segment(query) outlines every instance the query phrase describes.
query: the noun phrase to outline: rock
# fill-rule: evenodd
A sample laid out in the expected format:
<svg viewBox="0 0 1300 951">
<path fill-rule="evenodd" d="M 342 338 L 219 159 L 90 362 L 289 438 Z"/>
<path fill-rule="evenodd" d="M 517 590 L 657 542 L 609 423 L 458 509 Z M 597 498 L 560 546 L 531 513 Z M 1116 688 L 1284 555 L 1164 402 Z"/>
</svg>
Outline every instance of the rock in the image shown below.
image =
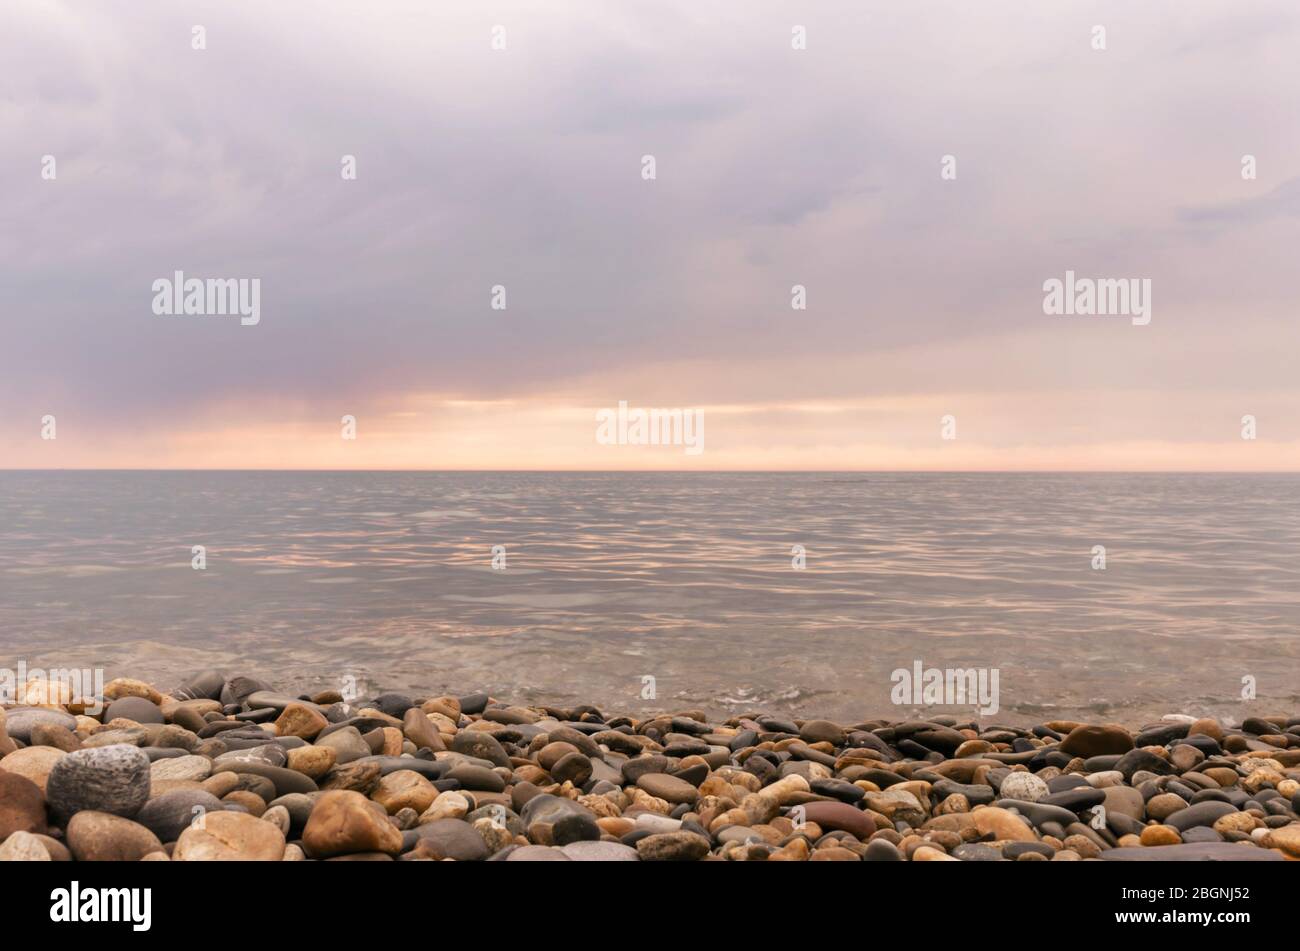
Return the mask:
<svg viewBox="0 0 1300 951">
<path fill-rule="evenodd" d="M 358 730 L 352 726 L 347 726 L 319 738 L 314 745 L 318 747 L 328 747 L 335 751 L 337 765 L 343 765 L 371 755 L 370 749 Z"/>
<path fill-rule="evenodd" d="M 138 861 L 149 853 L 163 851 L 162 844 L 154 834 L 142 825 L 115 814 L 85 809 L 77 812 L 68 823 L 66 831 L 67 844 L 73 856 L 79 861 Z"/>
<path fill-rule="evenodd" d="M 163 698 L 160 692 L 144 681 L 127 678 L 116 678 L 104 686 L 102 693 L 105 699 L 113 701 L 126 697 L 141 698 L 156 706 L 161 706 Z M 105 716 L 105 721 L 113 718 L 110 716 Z"/>
<path fill-rule="evenodd" d="M 38 723 L 32 726 L 30 746 L 42 746 L 55 748 L 63 752 L 73 752 L 82 747 L 82 743 L 75 733 L 60 725 L 48 723 Z"/>
<path fill-rule="evenodd" d="M 1162 822 L 1175 813 L 1188 807 L 1188 803 L 1181 797 L 1173 793 L 1164 793 L 1152 797 L 1146 804 L 1146 813 L 1149 818 Z"/>
<path fill-rule="evenodd" d="M 829 720 L 807 720 L 799 730 L 800 737 L 808 743 L 827 742 L 838 747 L 843 744 L 845 737 L 843 728 Z"/>
<path fill-rule="evenodd" d="M 561 852 L 572 861 L 639 861 L 640 857 L 636 849 L 620 843 L 604 841 L 579 841 L 570 843 L 560 848 Z"/>
<path fill-rule="evenodd" d="M 863 857 L 865 861 L 904 861 L 904 857 L 894 844 L 885 839 L 874 839 L 868 843 Z"/>
<path fill-rule="evenodd" d="M 16 833 L 43 833 L 46 828 L 46 811 L 44 798 L 39 787 L 29 779 L 16 773 L 0 770 L 0 842 Z"/>
<path fill-rule="evenodd" d="M 593 769 L 592 761 L 584 754 L 575 750 L 562 758 L 554 765 L 550 771 L 554 780 L 561 783 L 570 782 L 576 786 L 582 786 L 590 779 Z"/>
<path fill-rule="evenodd" d="M 328 724 L 325 716 L 312 706 L 292 701 L 284 707 L 283 711 L 275 722 L 278 736 L 295 736 L 310 740 L 318 735 Z"/>
<path fill-rule="evenodd" d="M 496 738 L 482 731 L 472 730 L 463 730 L 454 736 L 451 746 L 452 751 L 491 762 L 495 766 L 510 767 L 509 758 Z"/>
<path fill-rule="evenodd" d="M 108 723 L 117 719 L 130 720 L 140 724 L 161 724 L 165 722 L 160 708 L 150 700 L 135 696 L 126 696 L 111 702 L 104 713 L 103 722 Z"/>
<path fill-rule="evenodd" d="M 670 775 L 662 773 L 650 773 L 640 776 L 636 781 L 636 785 L 653 796 L 674 804 L 693 804 L 699 799 L 699 790 L 689 783 Z"/>
<path fill-rule="evenodd" d="M 693 832 L 679 831 L 680 832 L 654 834 L 638 840 L 636 844 L 636 851 L 642 861 L 698 861 L 710 852 L 709 840 Z"/>
<path fill-rule="evenodd" d="M 1131 781 L 1134 774 L 1140 771 L 1144 771 L 1160 775 L 1167 775 L 1173 772 L 1173 767 L 1165 760 L 1159 756 L 1145 749 L 1134 749 L 1123 755 L 1114 768 L 1121 773 L 1126 781 Z"/>
<path fill-rule="evenodd" d="M 382 777 L 370 797 L 385 808 L 389 815 L 394 815 L 405 807 L 413 809 L 418 813 L 422 813 L 430 807 L 438 796 L 438 791 L 428 779 L 416 772 L 409 770 L 398 770 Z"/>
<path fill-rule="evenodd" d="M 505 860 L 510 861 L 571 861 L 568 856 L 563 853 L 561 849 L 542 846 L 530 845 L 511 850 Z"/>
<path fill-rule="evenodd" d="M 204 699 L 216 700 L 220 698 L 225 682 L 225 676 L 216 670 L 208 670 L 194 674 L 177 688 L 171 692 L 172 696 L 179 700 Z"/>
<path fill-rule="evenodd" d="M 36 707 L 14 707 L 5 711 L 4 729 L 8 737 L 26 743 L 31 743 L 31 728 L 38 723 L 45 723 L 60 726 L 71 731 L 76 730 L 77 722 L 75 717 L 60 710 L 54 710 Z"/>
<path fill-rule="evenodd" d="M 460 819 L 442 818 L 417 826 L 418 838 L 417 847 L 421 856 L 436 859 L 453 859 L 457 861 L 482 861 L 488 857 L 489 851 L 484 839 L 470 824 Z"/>
<path fill-rule="evenodd" d="M 6 837 L 0 836 L 4 840 L 0 845 L 0 862 L 35 861 L 51 861 L 51 857 L 40 837 L 34 835 L 29 832 L 20 830 L 14 832 Z"/>
<path fill-rule="evenodd" d="M 287 768 L 303 774 L 313 780 L 319 780 L 335 765 L 337 753 L 334 749 L 328 746 L 309 745 L 288 750 Z"/>
<path fill-rule="evenodd" d="M 286 845 L 284 833 L 274 822 L 268 822 L 245 813 L 229 811 L 209 812 L 202 822 L 191 825 L 180 834 L 172 858 L 177 861 L 280 861 L 284 855 Z"/>
<path fill-rule="evenodd" d="M 200 782 L 208 777 L 212 771 L 212 761 L 205 757 L 196 755 L 183 756 L 160 759 L 151 764 L 151 781 L 180 780 Z"/>
<path fill-rule="evenodd" d="M 976 809 L 970 815 L 976 828 L 985 835 L 992 835 L 995 840 L 1004 841 L 1037 841 L 1038 839 L 1030 827 L 1023 819 L 1004 808 L 996 806 L 989 806 Z"/>
<path fill-rule="evenodd" d="M 809 823 L 815 823 L 824 830 L 839 830 L 847 832 L 861 840 L 867 840 L 875 831 L 874 821 L 866 812 L 846 803 L 834 802 L 810 802 L 803 805 L 804 817 Z"/>
<path fill-rule="evenodd" d="M 459 764 L 447 772 L 446 778 L 455 780 L 460 783 L 463 788 L 471 790 L 480 790 L 498 793 L 505 791 L 505 780 L 497 773 L 491 769 L 484 767 L 467 764 Z"/>
<path fill-rule="evenodd" d="M 210 813 L 221 812 L 224 808 L 222 802 L 215 796 L 201 789 L 176 789 L 150 799 L 135 816 L 135 821 L 144 826 L 157 836 L 164 843 L 176 841 L 187 828 Z"/>
<path fill-rule="evenodd" d="M 135 815 L 150 797 L 150 762 L 147 755 L 138 748 L 125 745 L 113 745 L 86 749 L 64 755 L 54 765 L 50 773 L 46 791 L 46 798 L 51 814 L 57 818 L 67 818 L 82 810 L 92 810 L 129 818 Z"/>
<path fill-rule="evenodd" d="M 1263 842 L 1268 848 L 1279 849 L 1287 856 L 1294 859 L 1300 858 L 1300 823 L 1292 823 L 1278 828 L 1272 829 L 1263 837 Z"/>
<path fill-rule="evenodd" d="M 1059 745 L 1060 752 L 1073 756 L 1086 758 L 1111 754 L 1123 754 L 1134 749 L 1134 741 L 1130 734 L 1123 727 L 1112 725 L 1099 726 L 1089 725 L 1081 725 L 1072 730 Z"/>
<path fill-rule="evenodd" d="M 999 793 L 1002 798 L 1018 800 L 1028 802 L 1037 802 L 1049 796 L 1049 789 L 1047 783 L 1033 773 L 1016 771 L 1011 773 L 1004 778 L 1000 786 Z"/>
<path fill-rule="evenodd" d="M 323 858 L 357 852 L 380 852 L 397 855 L 402 845 L 402 835 L 388 820 L 384 808 L 354 791 L 334 790 L 322 793 L 316 802 L 303 832 L 302 845 L 307 855 L 313 858 Z"/>
<path fill-rule="evenodd" d="M 1181 832 L 1196 826 L 1212 826 L 1220 817 L 1237 811 L 1236 807 L 1229 803 L 1207 800 L 1189 806 L 1174 813 L 1167 818 L 1166 824 Z"/>
<path fill-rule="evenodd" d="M 0 761 L 0 772 L 5 772 L 20 776 L 34 783 L 42 792 L 46 791 L 49 776 L 55 764 L 67 755 L 63 751 L 51 747 L 31 746 L 9 754 Z"/>
<path fill-rule="evenodd" d="M 540 794 L 529 800 L 523 807 L 521 815 L 528 839 L 535 844 L 562 846 L 576 841 L 600 839 L 600 829 L 592 812 L 579 803 L 548 794 Z"/>
<path fill-rule="evenodd" d="M 417 749 L 428 748 L 436 752 L 445 751 L 445 745 L 437 728 L 425 713 L 419 709 L 412 707 L 403 713 L 403 731 L 406 737 L 415 745 Z"/>
<path fill-rule="evenodd" d="M 1123 815 L 1137 821 L 1145 819 L 1145 804 L 1141 793 L 1132 787 L 1124 786 L 1108 786 L 1103 791 L 1105 798 L 1103 804 L 1107 814 L 1114 814 Z"/>
</svg>

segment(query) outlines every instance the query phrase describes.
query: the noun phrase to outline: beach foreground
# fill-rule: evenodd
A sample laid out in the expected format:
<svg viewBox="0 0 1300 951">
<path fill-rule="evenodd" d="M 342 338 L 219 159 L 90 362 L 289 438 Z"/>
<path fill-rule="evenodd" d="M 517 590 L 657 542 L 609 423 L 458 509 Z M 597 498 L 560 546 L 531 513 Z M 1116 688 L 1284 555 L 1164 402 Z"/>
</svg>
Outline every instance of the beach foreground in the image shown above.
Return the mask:
<svg viewBox="0 0 1300 951">
<path fill-rule="evenodd" d="M 951 717 L 849 724 L 752 714 L 712 723 L 696 710 L 636 719 L 584 705 L 566 709 L 514 706 L 483 694 L 426 698 L 390 693 L 350 701 L 334 690 L 296 698 L 278 693 L 258 679 L 206 670 L 165 694 L 141 680 L 117 679 L 104 686 L 102 703 L 74 698 L 60 682 L 28 682 L 0 715 L 0 860 L 166 860 L 845 861 L 1300 860 L 1300 716 L 1250 717 L 1238 726 L 1174 716 L 1139 728 L 1055 720 L 1028 729 L 981 725 Z"/>
</svg>

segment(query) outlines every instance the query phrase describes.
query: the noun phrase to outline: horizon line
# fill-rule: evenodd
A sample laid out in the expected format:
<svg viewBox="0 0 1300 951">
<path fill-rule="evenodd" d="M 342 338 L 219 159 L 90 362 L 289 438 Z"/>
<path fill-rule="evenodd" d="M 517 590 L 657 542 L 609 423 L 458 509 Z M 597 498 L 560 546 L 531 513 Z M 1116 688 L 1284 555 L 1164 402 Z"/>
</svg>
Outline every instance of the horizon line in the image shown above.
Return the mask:
<svg viewBox="0 0 1300 951">
<path fill-rule="evenodd" d="M 242 467 L 0 467 L 0 473 L 105 472 L 142 472 L 332 473 L 517 473 L 540 474 L 868 474 L 969 474 L 1014 475 L 1054 474 L 1063 475 L 1147 474 L 1154 475 L 1300 475 L 1300 469 L 1267 469 L 1249 470 L 1227 469 L 853 469 L 846 468 L 736 469 L 678 469 L 656 468 L 643 469 L 535 468 L 428 468 L 402 467 L 384 468 Z"/>
</svg>

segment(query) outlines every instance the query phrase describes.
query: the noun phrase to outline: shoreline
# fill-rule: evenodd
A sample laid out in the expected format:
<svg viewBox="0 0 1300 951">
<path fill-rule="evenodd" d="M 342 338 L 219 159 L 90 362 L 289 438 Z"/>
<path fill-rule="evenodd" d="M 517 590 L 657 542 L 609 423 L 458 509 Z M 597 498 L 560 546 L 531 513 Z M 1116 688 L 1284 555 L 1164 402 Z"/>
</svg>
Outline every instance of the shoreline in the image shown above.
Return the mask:
<svg viewBox="0 0 1300 951">
<path fill-rule="evenodd" d="M 661 714 L 513 703 L 485 694 L 414 696 L 389 692 L 347 699 L 333 689 L 300 695 L 279 692 L 262 679 L 206 670 L 166 692 L 142 680 L 118 678 L 105 685 L 100 709 L 56 681 L 29 681 L 0 713 L 0 860 L 169 860 L 820 861 L 1061 861 L 1300 860 L 1300 715 L 1255 716 L 1239 724 L 1177 716 L 1131 726 L 1055 718 L 1029 726 L 991 725 L 952 715 L 836 722 L 758 711 L 718 719 L 689 708 Z"/>
</svg>

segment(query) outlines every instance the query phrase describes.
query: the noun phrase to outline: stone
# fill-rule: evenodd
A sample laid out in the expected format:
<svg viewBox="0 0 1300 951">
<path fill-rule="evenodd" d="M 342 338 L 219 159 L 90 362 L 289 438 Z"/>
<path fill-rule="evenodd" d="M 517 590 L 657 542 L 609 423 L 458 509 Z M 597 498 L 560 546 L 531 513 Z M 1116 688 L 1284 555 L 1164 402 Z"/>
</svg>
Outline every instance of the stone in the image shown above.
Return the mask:
<svg viewBox="0 0 1300 951">
<path fill-rule="evenodd" d="M 454 735 L 451 746 L 452 751 L 491 762 L 495 766 L 510 767 L 509 758 L 497 739 L 486 732 L 475 730 L 464 730 Z"/>
<path fill-rule="evenodd" d="M 640 776 L 636 781 L 636 785 L 653 796 L 675 804 L 693 804 L 699 799 L 699 790 L 689 783 L 670 775 L 662 773 L 650 773 Z"/>
<path fill-rule="evenodd" d="M 1135 748 L 1132 736 L 1123 727 L 1114 725 L 1081 725 L 1072 730 L 1059 745 L 1060 752 L 1073 756 L 1086 758 L 1111 754 L 1123 754 Z"/>
<path fill-rule="evenodd" d="M 593 770 L 592 761 L 584 754 L 575 750 L 558 760 L 550 771 L 553 779 L 559 783 L 569 782 L 576 786 L 582 786 L 590 779 Z"/>
<path fill-rule="evenodd" d="M 1122 756 L 1115 765 L 1115 769 L 1121 773 L 1126 781 L 1131 781 L 1134 774 L 1140 771 L 1150 772 L 1158 776 L 1173 773 L 1173 767 L 1164 759 L 1149 750 L 1140 748 L 1131 750 Z"/>
<path fill-rule="evenodd" d="M 315 747 L 327 747 L 333 749 L 336 755 L 336 765 L 343 765 L 371 755 L 371 750 L 357 729 L 352 726 L 347 726 L 316 739 Z"/>
<path fill-rule="evenodd" d="M 268 822 L 245 813 L 229 811 L 209 812 L 202 822 L 190 825 L 180 835 L 172 856 L 174 861 L 280 861 L 284 855 L 286 844 L 284 832 L 275 822 Z"/>
<path fill-rule="evenodd" d="M 511 850 L 504 861 L 572 861 L 566 856 L 561 849 L 542 846 L 528 845 Z"/>
<path fill-rule="evenodd" d="M 1006 776 L 1001 782 L 999 793 L 1002 798 L 1018 800 L 1028 802 L 1037 802 L 1049 796 L 1049 789 L 1047 783 L 1033 773 L 1016 771 Z"/>
<path fill-rule="evenodd" d="M 51 856 L 41 838 L 26 831 L 19 830 L 7 836 L 0 836 L 4 840 L 0 845 L 0 862 L 37 861 L 52 861 Z"/>
<path fill-rule="evenodd" d="M 67 755 L 61 750 L 50 747 L 32 746 L 10 753 L 0 761 L 0 771 L 23 777 L 33 783 L 43 792 L 47 789 L 48 779 L 56 763 Z"/>
<path fill-rule="evenodd" d="M 111 745 L 64 754 L 51 769 L 46 790 L 46 799 L 51 814 L 57 818 L 67 818 L 82 810 L 100 811 L 129 818 L 135 815 L 150 797 L 150 760 L 140 748 L 124 745 Z"/>
<path fill-rule="evenodd" d="M 1160 847 L 1180 844 L 1182 839 L 1177 830 L 1168 825 L 1152 824 L 1144 827 L 1140 835 L 1141 846 L 1152 847 Z"/>
<path fill-rule="evenodd" d="M 50 747 L 66 752 L 73 752 L 82 747 L 81 741 L 76 734 L 61 725 L 49 723 L 37 723 L 32 727 L 30 745 Z"/>
<path fill-rule="evenodd" d="M 385 808 L 389 815 L 394 815 L 405 807 L 413 809 L 418 813 L 422 813 L 430 807 L 438 796 L 438 790 L 423 776 L 411 770 L 399 770 L 383 776 L 375 789 L 371 794 L 371 798 Z"/>
<path fill-rule="evenodd" d="M 61 726 L 74 732 L 78 724 L 75 717 L 61 710 L 55 710 L 37 707 L 14 707 L 5 710 L 4 730 L 8 737 L 26 743 L 31 743 L 31 728 L 38 723 L 46 723 Z"/>
<path fill-rule="evenodd" d="M 337 752 L 330 746 L 308 745 L 288 750 L 287 768 L 303 774 L 313 780 L 319 780 L 336 764 Z"/>
<path fill-rule="evenodd" d="M 105 699 L 112 701 L 127 697 L 141 698 L 159 707 L 163 702 L 163 696 L 159 691 L 144 681 L 127 678 L 116 678 L 104 686 L 102 693 Z"/>
<path fill-rule="evenodd" d="M 380 852 L 396 855 L 402 848 L 402 835 L 388 820 L 386 811 L 357 792 L 348 790 L 331 790 L 321 794 L 313 808 L 302 834 L 302 845 L 307 855 L 316 859 L 359 852 Z"/>
<path fill-rule="evenodd" d="M 294 702 L 286 705 L 275 723 L 278 736 L 295 736 L 310 740 L 318 735 L 328 724 L 326 717 L 313 706 Z"/>
<path fill-rule="evenodd" d="M 66 830 L 67 846 L 77 861 L 138 861 L 149 853 L 163 851 L 162 844 L 154 833 L 138 823 L 115 814 L 87 809 L 76 812 L 68 823 Z"/>
<path fill-rule="evenodd" d="M 829 720 L 808 720 L 803 723 L 799 730 L 800 737 L 808 743 L 828 742 L 837 747 L 843 744 L 845 737 L 843 728 Z"/>
<path fill-rule="evenodd" d="M 470 812 L 470 804 L 467 798 L 459 792 L 453 791 L 447 791 L 440 794 L 418 819 L 420 823 L 428 822 L 444 818 L 463 818 Z"/>
<path fill-rule="evenodd" d="M 402 728 L 405 735 L 418 749 L 428 748 L 436 752 L 445 751 L 445 745 L 437 728 L 425 713 L 418 708 L 413 707 L 406 710 L 403 716 L 403 723 Z"/>
<path fill-rule="evenodd" d="M 584 840 L 599 840 L 601 836 L 595 815 L 581 804 L 549 794 L 540 794 L 530 799 L 523 807 L 521 814 L 527 837 L 533 844 L 562 846 L 572 842 Z"/>
<path fill-rule="evenodd" d="M 1292 823 L 1278 828 L 1272 829 L 1264 836 L 1262 840 L 1266 847 L 1279 850 L 1287 856 L 1293 859 L 1300 859 L 1300 823 Z"/>
<path fill-rule="evenodd" d="M 808 802 L 802 806 L 806 821 L 816 824 L 824 830 L 840 830 L 848 833 L 861 840 L 867 840 L 875 832 L 875 824 L 872 818 L 864 811 L 846 803 L 834 802 Z"/>
<path fill-rule="evenodd" d="M 149 829 L 164 843 L 176 841 L 185 829 L 208 814 L 222 811 L 224 807 L 217 797 L 201 789 L 176 789 L 151 798 L 135 816 L 135 821 Z"/>
<path fill-rule="evenodd" d="M 604 841 L 578 841 L 562 846 L 559 850 L 572 861 L 640 861 L 640 856 L 636 849 L 620 843 Z"/>
<path fill-rule="evenodd" d="M 17 832 L 32 833 L 44 833 L 46 828 L 46 811 L 44 797 L 39 787 L 29 779 L 16 773 L 0 771 L 0 842 Z"/>
<path fill-rule="evenodd" d="M 103 718 L 104 724 L 119 719 L 130 720 L 140 724 L 161 724 L 165 722 L 162 712 L 158 705 L 147 699 L 135 696 L 125 696 L 120 699 L 112 701 L 106 709 Z"/>
<path fill-rule="evenodd" d="M 989 806 L 976 809 L 969 814 L 980 833 L 993 836 L 994 840 L 1005 841 L 1037 841 L 1037 837 L 1027 823 L 1020 817 L 1006 809 L 996 806 Z"/>
<path fill-rule="evenodd" d="M 195 755 L 159 759 L 151 764 L 151 781 L 170 780 L 184 780 L 200 782 L 208 777 L 212 771 L 212 761 L 206 757 Z"/>
<path fill-rule="evenodd" d="M 904 857 L 895 845 L 886 839 L 875 838 L 868 843 L 863 857 L 864 861 L 904 861 Z"/>
<path fill-rule="evenodd" d="M 1230 803 L 1207 800 L 1189 806 L 1174 813 L 1167 818 L 1166 823 L 1181 832 L 1196 826 L 1211 826 L 1221 817 L 1236 811 L 1236 807 Z"/>
<path fill-rule="evenodd" d="M 460 819 L 442 818 L 417 826 L 418 838 L 417 847 L 422 857 L 437 859 L 452 859 L 458 861 L 482 861 L 488 857 L 489 849 L 480 833 L 468 823 Z"/>
<path fill-rule="evenodd" d="M 1142 794 L 1138 790 L 1128 786 L 1108 786 L 1103 791 L 1105 798 L 1102 804 L 1107 814 L 1116 814 L 1125 816 L 1136 821 L 1142 821 L 1145 817 L 1145 804 Z"/>
<path fill-rule="evenodd" d="M 710 843 L 708 839 L 693 832 L 680 831 L 669 833 L 653 834 L 640 839 L 636 843 L 636 851 L 642 861 L 698 861 L 710 852 Z"/>
<path fill-rule="evenodd" d="M 1162 793 L 1151 798 L 1146 804 L 1146 813 L 1149 818 L 1162 822 L 1175 813 L 1188 807 L 1188 803 L 1181 797 L 1173 793 Z"/>
</svg>

